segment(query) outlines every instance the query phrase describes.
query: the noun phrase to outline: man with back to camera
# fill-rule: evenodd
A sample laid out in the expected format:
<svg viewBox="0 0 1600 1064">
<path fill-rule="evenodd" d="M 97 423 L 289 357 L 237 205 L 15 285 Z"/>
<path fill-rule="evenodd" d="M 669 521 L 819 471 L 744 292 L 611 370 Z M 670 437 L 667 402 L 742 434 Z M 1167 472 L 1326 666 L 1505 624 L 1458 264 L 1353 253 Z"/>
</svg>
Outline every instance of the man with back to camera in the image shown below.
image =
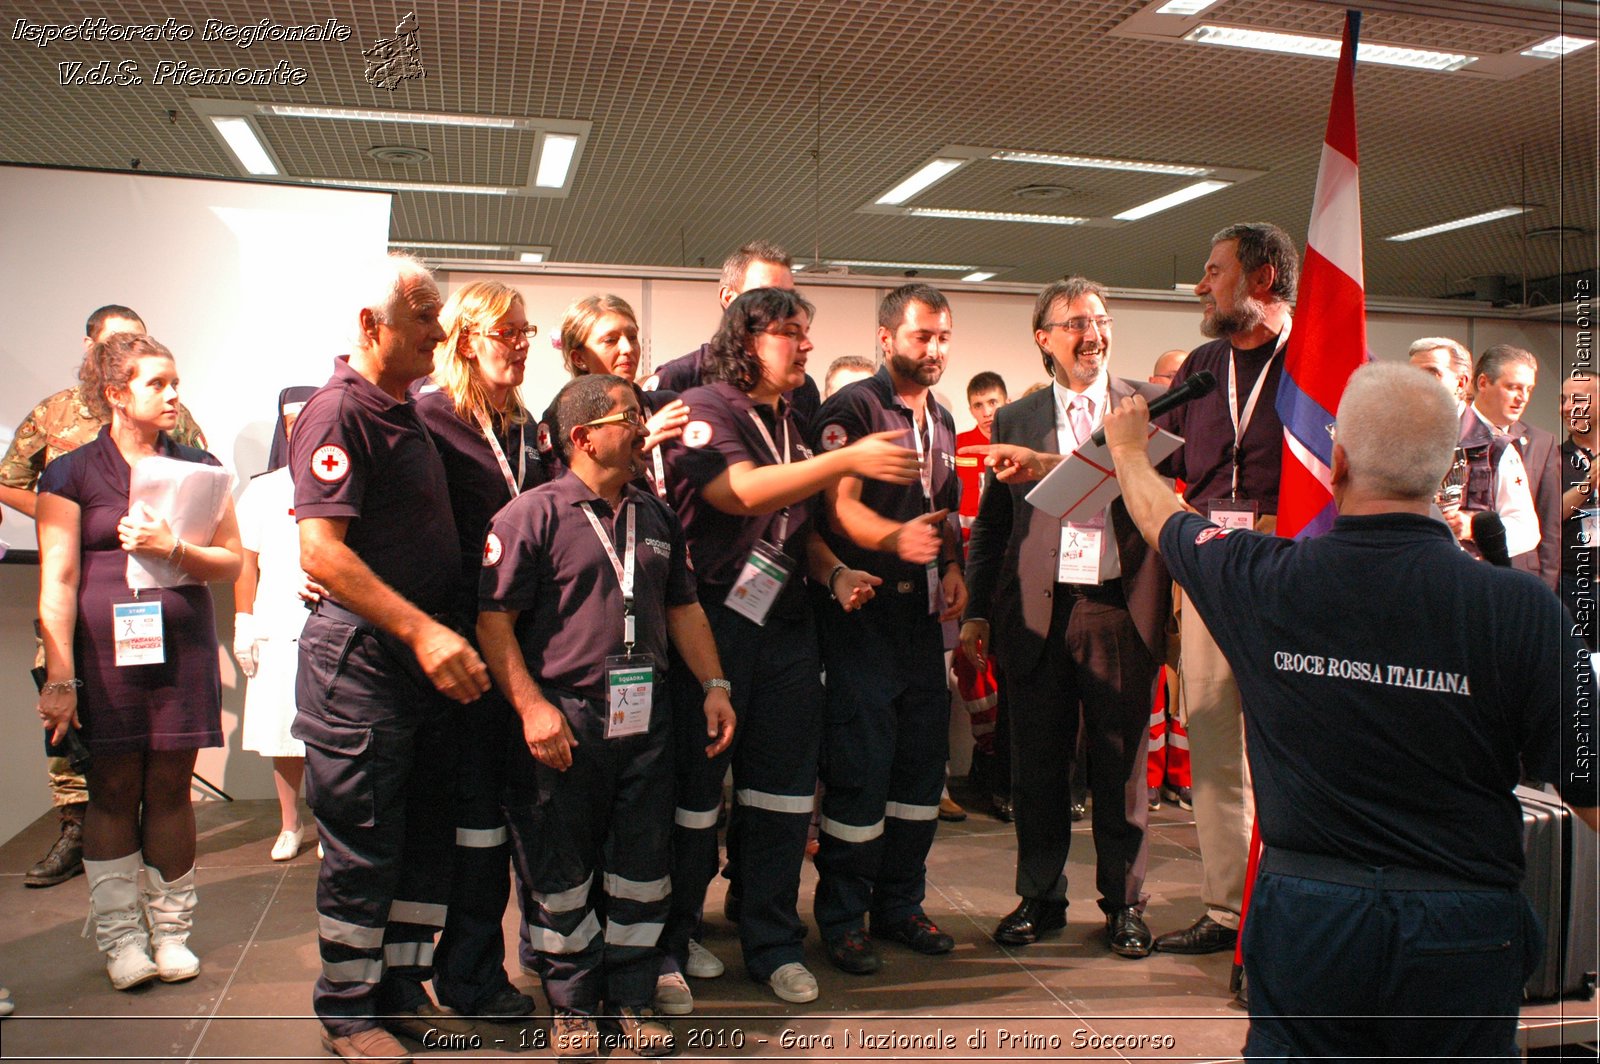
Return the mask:
<svg viewBox="0 0 1600 1064">
<path fill-rule="evenodd" d="M 0 501 L 31 518 L 35 515 L 37 484 L 45 468 L 57 458 L 96 438 L 104 424 L 84 401 L 78 384 L 42 399 L 20 424 L 0 466 Z M 47 768 L 53 804 L 60 821 L 60 833 L 47 854 L 26 871 L 22 880 L 27 887 L 48 887 L 64 882 L 82 872 L 81 834 L 87 799 L 85 776 L 70 765 L 65 747 L 57 748 L 46 741 Z M 95 309 L 86 320 L 83 344 L 85 360 L 94 345 L 119 332 L 145 333 L 147 327 L 137 313 L 126 306 L 112 304 Z M 170 436 L 179 444 L 205 449 L 205 437 L 186 407 L 179 402 L 179 419 Z M 35 666 L 43 665 L 43 643 L 37 644 Z"/>
<path fill-rule="evenodd" d="M 1240 223 L 1217 232 L 1196 293 L 1204 308 L 1200 331 L 1213 340 L 1196 348 L 1173 375 L 1176 387 L 1200 371 L 1212 372 L 1220 384 L 1212 392 L 1165 415 L 1162 425 L 1186 441 L 1161 467 L 1162 474 L 1183 482 L 1188 505 L 1232 527 L 1252 527 L 1270 533 L 1275 527 L 1281 469 L 1282 427 L 1275 406 L 1291 324 L 1290 303 L 1298 276 L 1298 255 L 1286 232 L 1269 223 Z M 1201 954 L 1233 950 L 1237 940 L 1254 815 L 1238 689 L 1231 670 L 1202 618 L 1180 601 L 1182 660 L 1179 683 L 1180 712 L 1190 739 L 1193 802 L 1202 863 L 1202 901 L 1207 910 L 1190 927 L 1159 936 L 1154 948 L 1168 953 Z"/>
<path fill-rule="evenodd" d="M 1153 938 L 1142 917 L 1148 848 L 1148 717 L 1158 663 L 1165 655 L 1165 625 L 1171 609 L 1171 580 L 1160 560 L 1143 542 L 1119 501 L 1094 515 L 1067 522 L 1052 517 L 1027 502 L 1027 485 L 988 484 L 973 528 L 967 563 L 971 595 L 961 633 L 962 652 L 977 664 L 993 653 L 1006 672 L 1011 720 L 1019 904 L 994 930 L 996 942 L 1020 947 L 1066 925 L 1066 864 L 1070 847 L 1073 762 L 1080 724 L 1086 730 L 1097 878 L 1108 945 L 1122 957 L 1148 956 Z M 1034 302 L 1033 335 L 1053 386 L 998 410 L 993 441 L 1066 456 L 1085 444 L 1113 402 L 1138 393 L 1153 398 L 1161 389 L 1109 376 L 1112 330 L 1103 286 L 1078 276 L 1047 285 Z"/>
<path fill-rule="evenodd" d="M 960 483 L 954 472 L 954 419 L 930 394 L 945 369 L 952 328 L 948 299 L 926 284 L 908 284 L 891 291 L 879 304 L 877 337 L 885 362 L 874 376 L 846 386 L 818 410 L 813 451 L 833 451 L 874 432 L 900 430 L 911 436 L 922 461 L 922 483 L 905 486 L 847 476 L 827 491 L 821 526 L 825 541 L 845 565 L 883 578 L 874 599 L 818 627 L 828 684 L 821 769 L 824 792 L 814 913 L 831 963 L 852 975 L 876 972 L 883 962 L 867 934 L 890 939 L 928 956 L 949 953 L 955 942 L 925 915 L 926 857 L 934 838 L 947 753 L 949 698 L 944 665 L 944 624 L 958 617 L 967 599 L 957 534 L 947 516 L 959 503 Z"/>
<path fill-rule="evenodd" d="M 470 1034 L 472 1028 L 430 1000 L 420 983 L 430 978 L 434 933 L 444 925 L 456 834 L 450 780 L 454 760 L 443 698 L 473 702 L 488 688 L 487 667 L 453 626 L 456 576 L 459 547 L 442 461 L 406 390 L 432 369 L 434 349 L 446 337 L 438 319 L 443 300 L 427 268 L 409 256 L 391 255 L 374 263 L 363 280 L 354 351 L 336 361 L 332 377 L 304 405 L 289 444 L 303 571 L 326 590 L 301 633 L 293 735 L 306 743 L 306 791 L 325 849 L 316 884 L 321 971 L 312 998 L 326 1050 L 349 1060 L 409 1059 L 385 1026 L 422 1040 L 431 1033 Z"/>
<path fill-rule="evenodd" d="M 739 294 L 757 288 L 770 287 L 795 290 L 792 258 L 786 250 L 770 241 L 756 240 L 743 245 L 728 256 L 722 265 L 720 286 L 718 290 L 719 312 L 725 310 Z M 709 341 L 695 350 L 671 360 L 656 368 L 642 386 L 645 391 L 661 390 L 681 392 L 701 384 L 701 360 L 709 347 Z M 793 407 L 797 423 L 803 429 L 809 428 L 821 401 L 815 381 L 808 373 L 803 384 L 787 396 Z"/>
<path fill-rule="evenodd" d="M 1539 528 L 1539 540 L 1535 549 L 1511 555 L 1514 567 L 1537 574 L 1553 589 L 1558 588 L 1560 571 L 1561 479 L 1559 447 L 1554 434 L 1520 420 L 1530 403 L 1537 378 L 1538 360 L 1531 352 L 1508 344 L 1495 344 L 1485 350 L 1475 366 L 1474 408 L 1498 435 L 1509 437 L 1525 468 Z"/>
<path fill-rule="evenodd" d="M 1600 541 L 1600 500 L 1596 500 L 1596 488 L 1600 481 L 1600 462 L 1595 459 L 1600 450 L 1600 380 L 1591 369 L 1577 369 L 1562 385 L 1560 411 L 1569 436 L 1561 445 L 1563 540 L 1561 595 L 1573 617 L 1575 629 L 1593 651 L 1596 644 L 1597 584 Z"/>
<path fill-rule="evenodd" d="M 1460 425 L 1458 449 L 1466 464 L 1466 483 L 1459 503 L 1445 502 L 1440 506 L 1445 520 L 1464 548 L 1477 557 L 1483 556 L 1473 538 L 1472 515 L 1490 510 L 1501 516 L 1508 554 L 1516 555 L 1537 549 L 1540 531 L 1529 481 L 1521 456 L 1508 436 L 1497 434 L 1485 419 L 1479 415 L 1470 399 L 1474 364 L 1470 353 L 1461 343 L 1446 337 L 1423 337 L 1410 344 L 1408 362 L 1439 380 L 1455 399 Z"/>
<path fill-rule="evenodd" d="M 969 780 L 983 794 L 989 797 L 996 818 L 1008 823 L 1014 819 L 1011 785 L 1009 713 L 997 665 L 992 658 L 982 665 L 974 664 L 965 654 L 957 654 L 952 659 L 957 698 L 969 715 L 974 743 Z M 962 485 L 960 520 L 964 551 L 978 510 L 983 488 L 983 462 L 981 457 L 961 454 L 962 448 L 989 443 L 997 410 L 1009 402 L 1006 384 L 998 373 L 983 370 L 968 381 L 966 392 L 975 427 L 956 436 L 956 469 Z"/>
<path fill-rule="evenodd" d="M 1339 518 L 1323 536 L 1295 542 L 1218 524 L 1183 509 L 1148 463 L 1148 411 L 1140 398 L 1125 400 L 1105 423 L 1127 510 L 1211 627 L 1236 671 L 1247 717 L 1264 855 L 1252 896 L 1244 954 L 1251 990 L 1247 1058 L 1512 1057 L 1522 987 L 1541 949 L 1537 923 L 1520 888 L 1524 864 L 1521 811 L 1512 791 L 1523 773 L 1550 780 L 1592 830 L 1599 820 L 1593 758 L 1564 717 L 1563 707 L 1594 704 L 1596 677 L 1558 599 L 1532 575 L 1475 564 L 1428 513 L 1452 457 L 1460 426 L 1448 393 L 1412 367 L 1374 362 L 1353 373 L 1339 406 L 1330 477 Z"/>
</svg>

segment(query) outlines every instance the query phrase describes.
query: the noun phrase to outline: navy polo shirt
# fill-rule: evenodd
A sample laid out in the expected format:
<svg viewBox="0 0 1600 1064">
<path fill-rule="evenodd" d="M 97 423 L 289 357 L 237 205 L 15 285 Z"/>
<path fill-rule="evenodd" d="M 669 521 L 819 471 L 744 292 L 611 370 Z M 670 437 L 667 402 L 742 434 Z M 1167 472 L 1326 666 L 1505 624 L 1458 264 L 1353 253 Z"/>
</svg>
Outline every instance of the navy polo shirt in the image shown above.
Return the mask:
<svg viewBox="0 0 1600 1064">
<path fill-rule="evenodd" d="M 671 442 L 665 456 L 669 473 L 669 497 L 682 522 L 699 587 L 707 601 L 721 602 L 737 579 L 753 547 L 759 540 L 778 546 L 797 562 L 797 572 L 785 589 L 785 598 L 798 594 L 802 581 L 805 544 L 815 500 L 807 499 L 790 505 L 782 542 L 778 538 L 783 511 L 750 517 L 728 514 L 714 507 L 699 492 L 733 465 L 749 461 L 758 467 L 778 464 L 778 456 L 770 450 L 755 420 L 759 418 L 773 444 L 782 451 L 787 427 L 789 461 L 799 462 L 812 457 L 802 431 L 794 422 L 788 404 L 780 400 L 780 409 L 754 402 L 747 393 L 730 384 L 720 382 L 689 390 L 683 396 L 693 415 L 680 440 Z"/>
<path fill-rule="evenodd" d="M 709 341 L 693 351 L 665 363 L 656 369 L 642 384 L 646 391 L 665 390 L 675 392 L 684 392 L 701 385 L 703 363 L 710 349 Z M 802 431 L 809 431 L 815 414 L 821 404 L 820 392 L 813 378 L 807 373 L 802 384 L 784 395 L 791 405 L 791 414 Z"/>
<path fill-rule="evenodd" d="M 605 699 L 604 658 L 624 652 L 624 606 L 620 580 L 583 509 L 593 505 L 621 561 L 627 537 L 626 508 L 636 510 L 634 609 L 637 641 L 633 652 L 655 657 L 658 681 L 664 677 L 668 659 L 667 609 L 696 602 L 681 527 L 667 504 L 632 485 L 624 487 L 622 509 L 615 512 L 571 472 L 522 494 L 495 515 L 485 542 L 479 606 L 481 611 L 518 612 L 516 635 L 528 669 L 541 686 L 599 701 Z"/>
<path fill-rule="evenodd" d="M 1513 791 L 1524 765 L 1529 775 L 1552 781 L 1575 805 L 1596 805 L 1592 721 L 1577 729 L 1562 707 L 1594 706 L 1595 683 L 1585 647 L 1563 625 L 1564 610 L 1552 592 L 1531 574 L 1487 566 L 1460 551 L 1442 522 L 1403 513 L 1339 518 L 1327 535 L 1300 541 L 1217 527 L 1203 517 L 1181 512 L 1167 521 L 1160 536 L 1160 555 L 1196 605 L 1232 666 L 1240 688 L 1262 840 L 1267 846 L 1344 858 L 1369 866 L 1406 865 L 1497 887 L 1517 887 L 1523 872 L 1522 820 Z"/>
<path fill-rule="evenodd" d="M 1229 410 L 1228 381 L 1229 341 L 1221 338 L 1196 348 L 1180 367 L 1172 382 L 1174 388 L 1203 369 L 1213 373 L 1218 383 L 1210 393 L 1183 405 L 1157 419 L 1157 424 L 1184 438 L 1184 445 L 1158 467 L 1162 474 L 1185 482 L 1185 499 L 1203 513 L 1209 500 L 1229 498 L 1232 488 L 1234 432 Z M 1242 410 L 1264 367 L 1268 374 L 1241 443 L 1240 497 L 1258 502 L 1261 514 L 1277 514 L 1281 472 L 1283 427 L 1276 410 L 1276 398 L 1285 358 L 1273 358 L 1277 337 L 1260 347 L 1236 352 L 1238 406 Z"/>
<path fill-rule="evenodd" d="M 289 465 L 295 486 L 294 504 L 297 521 L 312 517 L 350 519 L 344 542 L 381 580 L 424 612 L 441 616 L 451 609 L 460 571 L 441 560 L 457 558 L 460 545 L 447 491 L 443 462 L 413 403 L 395 399 L 350 368 L 347 356 L 338 358 L 331 379 L 306 402 L 291 436 Z"/>
<path fill-rule="evenodd" d="M 416 398 L 416 411 L 433 436 L 445 468 L 448 493 L 457 531 L 462 565 L 458 596 L 459 612 L 467 618 L 476 615 L 478 580 L 485 536 L 492 518 L 513 496 L 500 466 L 477 420 L 465 420 L 456 410 L 450 394 L 438 389 Z M 523 491 L 546 481 L 544 465 L 536 446 L 536 426 L 531 420 L 520 425 L 506 425 L 496 436 L 514 477 L 521 471 L 519 486 Z"/>
<path fill-rule="evenodd" d="M 897 485 L 870 479 L 861 479 L 863 503 L 881 516 L 902 523 L 941 508 L 958 514 L 961 488 L 955 465 L 955 436 L 953 416 L 930 395 L 927 401 L 927 422 L 922 443 L 924 459 L 932 468 L 932 506 L 925 497 L 922 484 Z M 914 412 L 896 396 L 888 367 L 881 367 L 874 376 L 853 382 L 833 395 L 816 414 L 812 446 L 818 452 L 835 450 L 875 432 L 915 430 Z M 923 566 L 907 562 L 894 554 L 865 549 L 833 530 L 830 522 L 821 522 L 824 537 L 843 563 L 879 575 L 889 587 L 907 582 L 919 592 L 926 587 Z M 948 534 L 939 562 L 940 569 L 959 559 L 951 554 Z M 902 446 L 914 446 L 908 431 Z"/>
</svg>

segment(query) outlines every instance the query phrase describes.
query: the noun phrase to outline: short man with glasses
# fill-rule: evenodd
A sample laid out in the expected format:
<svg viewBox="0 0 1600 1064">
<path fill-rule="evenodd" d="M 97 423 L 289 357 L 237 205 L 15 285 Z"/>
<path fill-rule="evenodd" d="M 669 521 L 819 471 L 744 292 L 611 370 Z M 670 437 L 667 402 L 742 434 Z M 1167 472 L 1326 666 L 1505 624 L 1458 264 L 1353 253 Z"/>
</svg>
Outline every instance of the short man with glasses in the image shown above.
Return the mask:
<svg viewBox="0 0 1600 1064">
<path fill-rule="evenodd" d="M 990 477 L 971 532 L 967 568 L 971 594 L 961 632 L 962 652 L 980 669 L 991 652 L 1005 671 L 1011 720 L 1013 800 L 1017 839 L 1017 908 L 1000 922 L 993 936 L 1001 944 L 1022 946 L 1066 925 L 1066 863 L 1071 842 L 1072 772 L 1080 722 L 1086 733 L 1098 888 L 1109 947 L 1124 957 L 1146 957 L 1153 939 L 1142 917 L 1148 848 L 1146 767 L 1149 712 L 1157 668 L 1165 652 L 1165 623 L 1170 610 L 1170 578 L 1156 553 L 1142 540 L 1120 499 L 1098 514 L 1063 522 L 1032 506 L 1025 498 L 1031 484 L 1002 484 Z M 1129 395 L 1160 395 L 1161 388 L 1108 376 L 1112 329 L 1102 285 L 1074 276 L 1047 286 L 1035 300 L 1033 336 L 1053 385 L 997 410 L 991 439 L 1048 454 L 1070 454 L 1087 441 L 1112 404 Z"/>
<path fill-rule="evenodd" d="M 670 903 L 670 838 L 674 806 L 667 647 L 670 642 L 701 684 L 708 755 L 722 752 L 732 739 L 735 716 L 709 625 L 696 597 L 681 525 L 668 504 L 633 483 L 643 465 L 645 430 L 635 390 L 619 376 L 596 374 L 577 377 L 554 400 L 555 431 L 568 465 L 564 476 L 521 494 L 496 515 L 485 540 L 478 632 L 490 671 L 521 720 L 523 741 L 513 749 L 505 805 L 535 964 L 553 1010 L 557 1058 L 594 1058 L 601 1047 L 597 1016 L 612 1016 L 626 1044 L 647 1057 L 673 1052 L 673 1033 L 650 1009 L 661 961 L 658 942 Z"/>
</svg>

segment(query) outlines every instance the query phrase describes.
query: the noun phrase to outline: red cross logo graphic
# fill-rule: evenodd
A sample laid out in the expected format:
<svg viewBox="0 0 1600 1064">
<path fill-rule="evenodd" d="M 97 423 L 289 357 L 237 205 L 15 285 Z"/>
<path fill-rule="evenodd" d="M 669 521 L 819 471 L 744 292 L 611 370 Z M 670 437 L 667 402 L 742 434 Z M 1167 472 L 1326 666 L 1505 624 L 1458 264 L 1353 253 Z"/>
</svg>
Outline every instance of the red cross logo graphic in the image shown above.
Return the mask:
<svg viewBox="0 0 1600 1064">
<path fill-rule="evenodd" d="M 540 452 L 547 453 L 552 450 L 552 441 L 550 428 L 546 423 L 540 422 L 537 428 L 536 436 L 537 446 Z"/>
<path fill-rule="evenodd" d="M 820 439 L 823 449 L 831 451 L 843 446 L 848 442 L 848 435 L 845 429 L 837 423 L 826 426 L 822 431 Z"/>
<path fill-rule="evenodd" d="M 348 456 L 344 449 L 336 445 L 329 444 L 318 448 L 314 453 L 311 460 L 311 471 L 316 478 L 325 483 L 334 483 L 341 480 L 348 474 L 350 467 Z"/>
<path fill-rule="evenodd" d="M 503 550 L 501 542 L 495 533 L 491 532 L 487 535 L 483 551 L 483 556 L 482 560 L 485 567 L 495 567 L 502 557 Z"/>
<path fill-rule="evenodd" d="M 713 431 L 709 423 L 702 420 L 690 421 L 685 427 L 682 436 L 684 445 L 691 448 L 700 448 L 712 441 Z"/>
</svg>

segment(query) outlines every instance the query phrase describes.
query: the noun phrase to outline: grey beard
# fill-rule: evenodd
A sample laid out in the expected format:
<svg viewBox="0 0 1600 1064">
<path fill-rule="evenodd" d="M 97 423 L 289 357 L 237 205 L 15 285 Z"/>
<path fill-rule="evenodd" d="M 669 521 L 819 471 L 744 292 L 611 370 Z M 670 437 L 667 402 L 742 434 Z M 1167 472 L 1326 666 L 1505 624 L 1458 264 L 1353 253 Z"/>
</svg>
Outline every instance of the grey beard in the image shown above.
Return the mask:
<svg viewBox="0 0 1600 1064">
<path fill-rule="evenodd" d="M 1247 297 L 1237 303 L 1233 311 L 1225 315 L 1220 314 L 1214 310 L 1210 318 L 1203 318 L 1201 325 L 1202 334 L 1212 339 L 1221 338 L 1247 332 L 1262 324 L 1265 319 L 1264 305 L 1260 301 Z"/>
</svg>

